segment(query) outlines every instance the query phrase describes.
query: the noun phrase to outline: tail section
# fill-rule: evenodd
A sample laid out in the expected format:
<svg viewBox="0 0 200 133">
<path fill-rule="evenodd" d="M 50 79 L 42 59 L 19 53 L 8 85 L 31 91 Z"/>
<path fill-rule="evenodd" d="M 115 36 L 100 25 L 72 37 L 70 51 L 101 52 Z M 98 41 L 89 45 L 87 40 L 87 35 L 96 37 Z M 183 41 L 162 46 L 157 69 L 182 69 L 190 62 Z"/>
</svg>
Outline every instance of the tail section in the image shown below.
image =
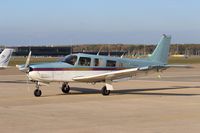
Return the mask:
<svg viewBox="0 0 200 133">
<path fill-rule="evenodd" d="M 4 49 L 0 55 L 0 67 L 7 67 L 10 60 L 11 56 L 13 52 L 13 49 Z"/>
<path fill-rule="evenodd" d="M 152 54 L 149 58 L 149 59 L 153 61 L 162 63 L 167 64 L 168 60 L 169 49 L 170 47 L 171 40 L 171 36 L 168 36 L 164 34 L 158 44 L 156 48 Z"/>
</svg>

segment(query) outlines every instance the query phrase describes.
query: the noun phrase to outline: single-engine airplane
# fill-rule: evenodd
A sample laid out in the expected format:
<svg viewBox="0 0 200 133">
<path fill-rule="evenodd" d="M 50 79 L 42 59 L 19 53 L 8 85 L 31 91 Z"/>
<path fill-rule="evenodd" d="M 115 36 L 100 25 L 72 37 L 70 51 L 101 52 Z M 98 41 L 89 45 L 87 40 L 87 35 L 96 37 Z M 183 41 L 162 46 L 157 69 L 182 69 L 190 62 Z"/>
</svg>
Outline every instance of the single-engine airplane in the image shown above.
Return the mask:
<svg viewBox="0 0 200 133">
<path fill-rule="evenodd" d="M 13 49 L 9 49 L 7 48 L 3 50 L 0 55 L 0 71 L 2 69 L 6 69 L 8 66 L 8 64 L 12 55 L 13 51 Z"/>
<path fill-rule="evenodd" d="M 122 79 L 131 79 L 136 76 L 144 76 L 151 72 L 159 72 L 171 67 L 179 67 L 179 65 L 167 65 L 170 44 L 171 40 L 171 36 L 163 35 L 156 48 L 151 56 L 144 59 L 135 59 L 115 57 L 107 56 L 93 55 L 80 53 L 76 54 L 72 54 L 65 57 L 62 61 L 58 61 L 49 63 L 45 63 L 29 64 L 30 58 L 32 53 L 30 52 L 25 65 L 18 65 L 19 70 L 25 72 L 30 80 L 36 83 L 36 88 L 33 94 L 37 97 L 41 96 L 42 92 L 40 89 L 40 85 L 45 84 L 52 82 L 61 82 L 63 83 L 61 88 L 63 93 L 69 93 L 70 89 L 68 83 L 73 82 L 78 82 L 93 83 L 93 84 L 101 82 L 105 83 L 105 85 L 102 89 L 102 95 L 109 95 L 111 90 L 113 90 L 112 82 L 116 81 L 120 81 Z"/>
</svg>

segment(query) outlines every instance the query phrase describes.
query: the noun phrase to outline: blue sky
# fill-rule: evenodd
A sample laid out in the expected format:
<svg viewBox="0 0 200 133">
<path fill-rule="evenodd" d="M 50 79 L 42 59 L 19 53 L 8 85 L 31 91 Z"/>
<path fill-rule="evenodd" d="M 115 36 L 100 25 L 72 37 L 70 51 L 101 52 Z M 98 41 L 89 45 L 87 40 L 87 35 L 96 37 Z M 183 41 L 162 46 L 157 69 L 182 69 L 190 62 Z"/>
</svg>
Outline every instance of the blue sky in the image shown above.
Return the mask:
<svg viewBox="0 0 200 133">
<path fill-rule="evenodd" d="M 200 11 L 199 4 L 200 6 L 200 1 L 196 0 L 121 0 L 0 0 L 0 44 L 14 45 L 29 44 L 81 44 L 88 43 L 92 44 L 103 43 L 141 43 L 139 44 L 148 43 L 153 43 L 157 42 L 163 33 L 171 34 L 173 38 L 173 43 L 200 43 L 200 19 L 199 15 Z"/>
</svg>

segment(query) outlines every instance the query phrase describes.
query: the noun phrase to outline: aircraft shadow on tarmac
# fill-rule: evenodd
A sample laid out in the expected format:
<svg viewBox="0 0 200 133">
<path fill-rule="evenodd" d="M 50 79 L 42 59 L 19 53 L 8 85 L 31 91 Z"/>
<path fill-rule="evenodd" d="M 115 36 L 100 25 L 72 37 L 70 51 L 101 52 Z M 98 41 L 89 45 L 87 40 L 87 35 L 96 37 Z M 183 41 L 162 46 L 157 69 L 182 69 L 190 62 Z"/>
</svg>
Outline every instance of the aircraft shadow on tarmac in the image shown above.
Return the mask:
<svg viewBox="0 0 200 133">
<path fill-rule="evenodd" d="M 129 89 L 117 90 L 113 90 L 111 93 L 111 95 L 124 95 L 128 94 L 139 95 L 150 95 L 167 96 L 196 96 L 200 95 L 200 94 L 194 93 L 182 93 L 170 92 L 172 93 L 168 92 L 151 92 L 154 91 L 171 90 L 184 89 L 196 88 L 200 88 L 200 86 L 174 86 L 170 87 L 166 88 L 167 87 L 159 88 L 154 88 L 138 89 Z M 82 95 L 93 94 L 97 94 L 101 93 L 101 91 L 97 89 L 82 88 L 74 87 L 70 89 L 73 91 L 75 91 L 76 92 L 72 92 L 69 94 L 57 94 L 60 95 Z M 50 95 L 46 96 L 43 97 L 54 96 L 56 95 L 54 95 Z"/>
<path fill-rule="evenodd" d="M 168 96 L 193 96 L 200 95 L 200 94 L 188 93 L 184 93 L 168 92 L 151 92 L 154 91 L 171 90 L 185 89 L 196 88 L 200 88 L 200 86 L 171 86 L 173 87 L 158 88 L 154 88 L 138 89 L 130 89 L 120 90 L 116 90 L 111 93 L 119 95 L 128 94 L 143 95 L 153 95 Z"/>
<path fill-rule="evenodd" d="M 23 80 L 2 80 L 1 79 L 0 84 L 3 83 L 16 84 L 27 84 L 27 81 Z"/>
<path fill-rule="evenodd" d="M 172 86 L 172 87 L 154 88 L 136 89 L 129 89 L 117 90 L 113 90 L 111 93 L 111 95 L 123 95 L 127 94 L 142 95 L 152 95 L 169 96 L 195 96 L 200 95 L 200 94 L 194 93 L 186 93 L 164 92 L 152 92 L 155 91 L 170 90 L 185 89 L 196 88 L 200 88 L 200 86 Z M 68 95 L 75 95 L 97 94 L 101 93 L 101 90 L 95 89 L 86 88 L 72 87 L 71 90 L 76 92 L 72 92 Z M 27 84 L 27 81 L 23 80 L 2 80 L 4 81 L 0 81 L 0 85 L 2 83 L 17 84 L 15 83 L 22 84 Z M 54 96 L 56 95 L 45 95 L 47 96 L 43 96 L 43 97 Z M 65 94 L 57 94 L 60 95 L 67 95 Z"/>
</svg>

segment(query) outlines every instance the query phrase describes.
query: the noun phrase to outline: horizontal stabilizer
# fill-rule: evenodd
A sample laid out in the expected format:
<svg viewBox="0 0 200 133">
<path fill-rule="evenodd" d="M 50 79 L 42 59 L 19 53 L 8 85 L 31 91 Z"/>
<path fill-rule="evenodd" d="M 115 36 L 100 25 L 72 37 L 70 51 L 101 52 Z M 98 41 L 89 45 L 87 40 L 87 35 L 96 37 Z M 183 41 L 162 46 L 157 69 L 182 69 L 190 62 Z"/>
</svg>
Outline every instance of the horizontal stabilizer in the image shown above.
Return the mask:
<svg viewBox="0 0 200 133">
<path fill-rule="evenodd" d="M 186 65 L 165 65 L 165 67 L 170 68 L 194 68 L 192 66 Z"/>
</svg>

